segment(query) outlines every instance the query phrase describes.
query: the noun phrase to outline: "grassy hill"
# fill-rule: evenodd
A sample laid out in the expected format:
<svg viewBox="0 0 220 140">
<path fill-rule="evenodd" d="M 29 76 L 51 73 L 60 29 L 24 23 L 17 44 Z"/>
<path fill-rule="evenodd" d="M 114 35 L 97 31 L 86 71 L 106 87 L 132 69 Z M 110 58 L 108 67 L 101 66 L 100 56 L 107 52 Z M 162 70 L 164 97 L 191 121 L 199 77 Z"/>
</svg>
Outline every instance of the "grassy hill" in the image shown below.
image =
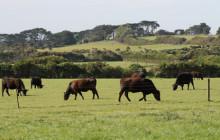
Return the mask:
<svg viewBox="0 0 220 140">
<path fill-rule="evenodd" d="M 190 40 L 195 37 L 208 37 L 208 35 L 200 34 L 202 35 L 171 35 L 174 37 L 185 38 L 186 40 Z M 143 39 L 150 40 L 155 40 L 157 36 L 148 36 L 144 37 L 140 37 Z M 211 35 L 212 37 L 216 37 L 216 35 Z M 165 35 L 164 34 L 164 36 L 165 36 Z"/>
<path fill-rule="evenodd" d="M 130 46 L 126 44 L 124 44 L 114 41 L 101 41 L 99 42 L 94 42 L 85 44 L 81 44 L 66 46 L 65 47 L 53 48 L 52 50 L 44 49 L 40 49 L 37 51 L 45 51 L 62 52 L 70 52 L 74 50 L 90 49 L 95 48 L 100 49 L 98 50 L 103 50 L 105 49 L 115 51 L 117 49 L 124 50 L 128 47 L 130 47 L 132 51 L 140 51 L 144 49 L 160 50 L 169 49 L 179 49 L 187 47 L 189 47 L 189 45 L 180 45 L 162 44 L 149 45 L 137 46 Z"/>
</svg>

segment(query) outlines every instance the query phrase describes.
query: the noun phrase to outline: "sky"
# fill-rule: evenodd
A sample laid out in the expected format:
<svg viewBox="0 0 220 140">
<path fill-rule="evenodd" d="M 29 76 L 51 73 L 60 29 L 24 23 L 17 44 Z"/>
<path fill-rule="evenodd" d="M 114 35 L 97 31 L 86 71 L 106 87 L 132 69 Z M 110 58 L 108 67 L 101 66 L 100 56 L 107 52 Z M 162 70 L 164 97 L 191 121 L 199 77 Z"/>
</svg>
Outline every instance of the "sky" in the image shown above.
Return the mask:
<svg viewBox="0 0 220 140">
<path fill-rule="evenodd" d="M 143 20 L 156 21 L 160 24 L 160 28 L 172 31 L 176 29 L 185 29 L 193 25 L 202 23 L 203 21 L 212 27 L 211 33 L 215 33 L 218 27 L 220 27 L 220 16 L 219 18 L 220 10 L 219 6 L 220 4 L 220 0 L 0 0 L 0 33 L 18 33 L 24 30 L 41 27 L 51 31 L 54 33 L 66 30 L 75 31 L 79 31 L 92 28 L 98 25 L 107 24 L 115 25 L 127 23 L 136 23 Z"/>
</svg>

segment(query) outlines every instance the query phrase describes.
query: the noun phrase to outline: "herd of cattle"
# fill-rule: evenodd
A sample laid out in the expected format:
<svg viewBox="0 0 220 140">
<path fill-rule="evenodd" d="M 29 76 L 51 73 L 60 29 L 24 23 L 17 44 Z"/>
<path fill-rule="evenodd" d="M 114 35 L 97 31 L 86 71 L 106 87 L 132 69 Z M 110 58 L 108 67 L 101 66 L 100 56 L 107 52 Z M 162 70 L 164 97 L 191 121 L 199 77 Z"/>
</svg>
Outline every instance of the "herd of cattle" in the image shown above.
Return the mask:
<svg viewBox="0 0 220 140">
<path fill-rule="evenodd" d="M 131 101 L 128 95 L 129 92 L 135 93 L 138 92 L 143 94 L 143 97 L 138 100 L 141 101 L 143 100 L 146 101 L 146 95 L 151 94 L 153 94 L 154 98 L 158 101 L 160 101 L 160 91 L 156 88 L 154 84 L 150 79 L 146 79 L 144 74 L 142 73 L 133 73 L 130 77 L 122 78 L 120 81 L 120 89 L 118 101 L 120 102 L 122 94 L 123 95 L 124 94 L 128 101 Z M 75 80 L 70 82 L 65 92 L 64 93 L 64 100 L 68 100 L 71 94 L 76 96 L 75 97 L 75 101 L 77 98 L 78 93 L 84 100 L 82 93 L 83 92 L 92 91 L 93 95 L 93 99 L 95 99 L 95 95 L 99 100 L 99 95 L 96 88 L 96 84 L 97 82 L 95 78 L 84 78 L 86 79 Z M 22 96 L 22 95 L 26 96 L 28 91 L 25 87 L 25 86 L 22 80 L 18 78 L 3 78 L 2 81 L 2 96 L 4 96 L 4 92 L 6 89 L 6 93 L 10 96 L 8 89 L 16 90 L 18 96 Z M 193 78 L 199 78 L 203 79 L 203 75 L 201 73 L 197 72 L 183 72 L 185 73 L 181 73 L 177 76 L 176 81 L 173 85 L 173 90 L 176 90 L 180 85 L 183 91 L 183 88 L 186 83 L 188 86 L 188 91 L 189 89 L 189 85 L 192 84 L 193 88 L 194 89 L 195 89 L 194 85 Z M 35 77 L 31 79 L 31 89 L 33 85 L 36 88 L 43 88 L 42 82 L 41 78 L 37 77 Z"/>
</svg>

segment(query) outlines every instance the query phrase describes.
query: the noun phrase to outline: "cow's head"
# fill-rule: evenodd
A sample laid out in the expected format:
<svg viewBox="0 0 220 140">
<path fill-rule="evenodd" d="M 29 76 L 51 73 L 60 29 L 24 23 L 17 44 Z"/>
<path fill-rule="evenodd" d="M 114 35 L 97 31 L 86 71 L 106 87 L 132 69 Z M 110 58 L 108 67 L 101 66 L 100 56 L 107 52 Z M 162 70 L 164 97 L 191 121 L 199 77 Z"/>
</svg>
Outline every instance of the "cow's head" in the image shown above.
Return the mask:
<svg viewBox="0 0 220 140">
<path fill-rule="evenodd" d="M 160 91 L 159 90 L 155 90 L 155 92 L 153 94 L 154 98 L 158 101 L 160 101 Z"/>
<path fill-rule="evenodd" d="M 37 87 L 42 88 L 43 88 L 44 85 L 40 85 Z"/>
<path fill-rule="evenodd" d="M 27 91 L 29 90 L 25 89 L 23 90 L 22 91 L 24 96 L 28 95 L 27 94 Z"/>
<path fill-rule="evenodd" d="M 203 74 L 201 72 L 200 77 L 202 81 L 203 79 Z"/>
<path fill-rule="evenodd" d="M 64 92 L 64 100 L 68 100 L 71 93 L 67 92 Z"/>
<path fill-rule="evenodd" d="M 173 84 L 173 89 L 174 91 L 177 90 L 178 86 L 177 84 Z"/>
</svg>

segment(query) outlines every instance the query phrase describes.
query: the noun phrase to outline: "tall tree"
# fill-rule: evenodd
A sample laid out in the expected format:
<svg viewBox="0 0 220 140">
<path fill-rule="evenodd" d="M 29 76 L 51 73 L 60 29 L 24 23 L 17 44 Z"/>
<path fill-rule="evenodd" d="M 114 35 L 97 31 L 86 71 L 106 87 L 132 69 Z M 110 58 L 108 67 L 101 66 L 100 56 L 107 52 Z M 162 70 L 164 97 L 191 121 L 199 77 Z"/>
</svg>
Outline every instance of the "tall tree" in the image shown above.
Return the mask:
<svg viewBox="0 0 220 140">
<path fill-rule="evenodd" d="M 219 35 L 220 35 L 220 27 L 219 27 L 216 34 Z"/>
<path fill-rule="evenodd" d="M 144 29 L 145 33 L 145 35 L 150 34 L 154 34 L 155 30 L 159 27 L 161 26 L 155 21 L 141 21 L 140 24 L 140 26 Z"/>
<path fill-rule="evenodd" d="M 188 29 L 186 31 L 187 34 L 195 35 L 198 34 L 209 34 L 211 29 L 210 26 L 209 26 L 205 23 L 201 23 L 200 25 L 196 25 L 192 26 Z"/>
<path fill-rule="evenodd" d="M 45 47 L 49 45 L 48 43 L 49 43 L 52 36 L 52 33 L 51 32 L 46 30 L 42 28 L 34 28 L 36 29 L 26 30 L 21 32 L 20 35 L 22 35 L 27 43 L 32 44 L 30 45 L 38 48 L 43 47 Z"/>
<path fill-rule="evenodd" d="M 67 31 L 64 31 L 54 34 L 55 40 L 57 45 L 63 46 L 61 45 L 67 45 L 76 44 L 77 41 L 75 37 L 73 32 Z"/>
</svg>

